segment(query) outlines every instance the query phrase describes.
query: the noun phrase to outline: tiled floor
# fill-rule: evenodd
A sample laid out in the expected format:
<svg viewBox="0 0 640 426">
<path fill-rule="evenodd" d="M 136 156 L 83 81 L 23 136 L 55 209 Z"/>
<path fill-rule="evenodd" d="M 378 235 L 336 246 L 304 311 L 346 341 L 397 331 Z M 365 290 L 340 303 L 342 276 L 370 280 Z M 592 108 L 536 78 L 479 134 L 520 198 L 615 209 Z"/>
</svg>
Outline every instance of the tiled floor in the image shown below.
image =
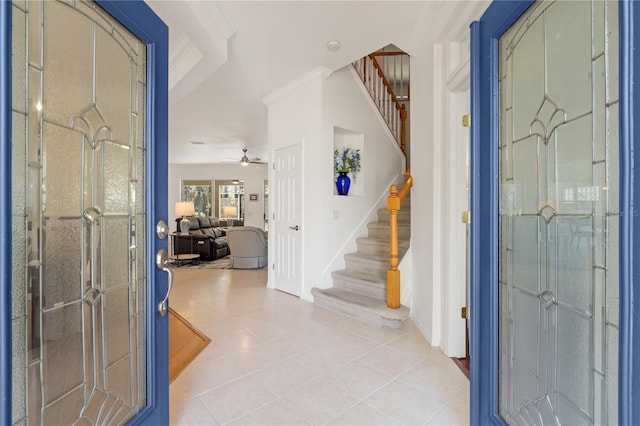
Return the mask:
<svg viewBox="0 0 640 426">
<path fill-rule="evenodd" d="M 469 381 L 439 349 L 430 346 L 410 320 L 399 330 L 377 328 L 316 307 L 312 304 L 281 292 L 266 288 L 266 271 L 214 270 L 181 268 L 176 271 L 176 282 L 170 301 L 172 307 L 213 340 L 170 387 L 171 425 L 216 425 L 220 424 L 277 425 L 333 424 L 338 425 L 382 425 L 405 424 L 453 425 L 468 424 Z"/>
</svg>

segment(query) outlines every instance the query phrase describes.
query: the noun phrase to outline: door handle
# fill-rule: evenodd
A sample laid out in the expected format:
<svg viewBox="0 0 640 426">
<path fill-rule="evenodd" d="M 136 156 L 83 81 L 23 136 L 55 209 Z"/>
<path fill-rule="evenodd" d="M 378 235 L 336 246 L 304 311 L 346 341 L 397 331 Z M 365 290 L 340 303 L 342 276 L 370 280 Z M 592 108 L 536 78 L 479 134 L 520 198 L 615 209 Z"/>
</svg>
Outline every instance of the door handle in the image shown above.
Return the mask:
<svg viewBox="0 0 640 426">
<path fill-rule="evenodd" d="M 289 229 L 297 231 L 299 230 L 299 226 L 297 224 L 295 227 L 291 227 L 290 225 Z"/>
<path fill-rule="evenodd" d="M 174 274 L 172 268 L 169 267 L 169 261 L 167 251 L 161 248 L 157 253 L 156 258 L 156 266 L 159 270 L 164 271 L 168 273 L 168 285 L 167 292 L 162 301 L 158 305 L 157 310 L 159 315 L 162 317 L 166 315 L 168 308 L 168 303 L 167 303 L 169 295 L 172 289 Z"/>
</svg>

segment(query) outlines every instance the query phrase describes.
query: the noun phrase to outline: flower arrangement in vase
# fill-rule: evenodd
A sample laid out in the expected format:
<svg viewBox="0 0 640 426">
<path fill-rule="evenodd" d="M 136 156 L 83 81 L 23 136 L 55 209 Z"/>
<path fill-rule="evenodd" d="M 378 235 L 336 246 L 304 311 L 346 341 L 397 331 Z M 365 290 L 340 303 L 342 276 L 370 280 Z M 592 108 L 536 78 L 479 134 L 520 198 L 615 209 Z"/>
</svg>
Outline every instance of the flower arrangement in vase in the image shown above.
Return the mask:
<svg viewBox="0 0 640 426">
<path fill-rule="evenodd" d="M 360 150 L 346 147 L 341 150 L 337 149 L 334 150 L 334 172 L 338 174 L 336 181 L 336 188 L 339 195 L 347 195 L 350 187 L 350 179 L 348 173 L 352 174 L 355 182 L 357 174 L 361 169 L 361 159 Z"/>
</svg>

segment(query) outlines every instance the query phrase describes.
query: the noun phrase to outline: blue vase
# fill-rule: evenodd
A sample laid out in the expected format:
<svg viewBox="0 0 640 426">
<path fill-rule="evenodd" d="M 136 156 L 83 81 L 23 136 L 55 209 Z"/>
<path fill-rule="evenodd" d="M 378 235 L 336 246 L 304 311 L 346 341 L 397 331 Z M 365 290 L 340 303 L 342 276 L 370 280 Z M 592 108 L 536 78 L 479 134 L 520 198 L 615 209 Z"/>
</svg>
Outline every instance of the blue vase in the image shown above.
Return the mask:
<svg viewBox="0 0 640 426">
<path fill-rule="evenodd" d="M 339 172 L 339 175 L 336 180 L 336 186 L 338 194 L 339 195 L 347 195 L 349 190 L 351 180 L 350 179 L 346 172 Z"/>
</svg>

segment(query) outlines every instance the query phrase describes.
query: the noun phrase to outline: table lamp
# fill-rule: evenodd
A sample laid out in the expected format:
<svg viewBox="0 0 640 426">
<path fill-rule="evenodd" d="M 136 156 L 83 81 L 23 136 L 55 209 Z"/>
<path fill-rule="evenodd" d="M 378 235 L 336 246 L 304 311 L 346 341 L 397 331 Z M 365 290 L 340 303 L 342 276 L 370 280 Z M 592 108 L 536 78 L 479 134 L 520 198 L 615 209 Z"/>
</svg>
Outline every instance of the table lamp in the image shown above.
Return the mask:
<svg viewBox="0 0 640 426">
<path fill-rule="evenodd" d="M 180 233 L 183 235 L 189 235 L 189 220 L 185 217 L 195 215 L 195 207 L 193 202 L 177 202 L 175 206 L 175 214 L 178 216 L 182 216 L 182 220 L 180 222 Z"/>
<path fill-rule="evenodd" d="M 223 213 L 225 218 L 227 222 L 227 226 L 233 226 L 233 220 L 229 220 L 231 219 L 235 219 L 237 216 L 237 207 L 233 206 L 225 206 L 223 209 Z"/>
</svg>

